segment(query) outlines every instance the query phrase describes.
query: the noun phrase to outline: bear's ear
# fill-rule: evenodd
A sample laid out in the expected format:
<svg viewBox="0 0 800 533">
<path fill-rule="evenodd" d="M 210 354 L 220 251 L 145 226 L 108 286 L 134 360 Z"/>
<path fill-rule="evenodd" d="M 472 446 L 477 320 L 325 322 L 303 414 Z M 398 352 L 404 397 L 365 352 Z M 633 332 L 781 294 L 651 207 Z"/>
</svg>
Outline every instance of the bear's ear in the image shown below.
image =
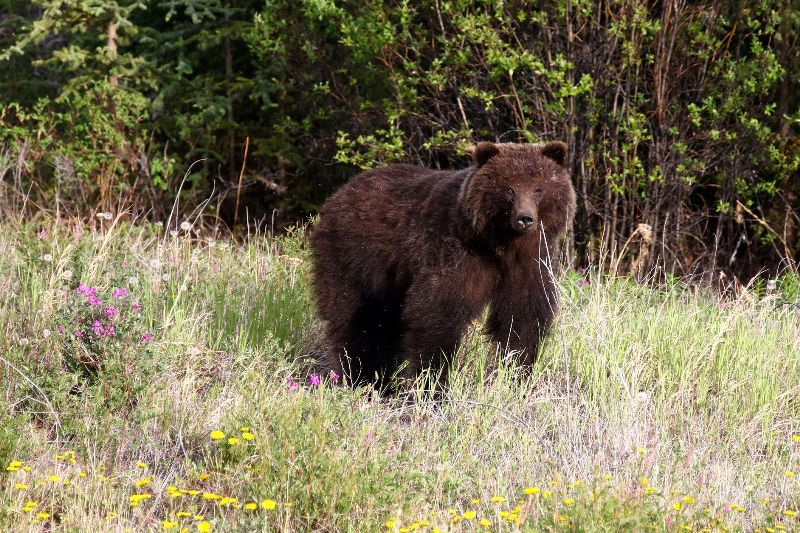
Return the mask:
<svg viewBox="0 0 800 533">
<path fill-rule="evenodd" d="M 492 142 L 483 141 L 467 149 L 467 154 L 470 155 L 474 163 L 479 167 L 483 166 L 489 159 L 499 153 L 499 148 Z"/>
<path fill-rule="evenodd" d="M 561 166 L 563 166 L 566 159 L 567 147 L 565 143 L 558 141 L 551 142 L 543 146 L 541 151 L 543 156 L 550 158 Z"/>
</svg>

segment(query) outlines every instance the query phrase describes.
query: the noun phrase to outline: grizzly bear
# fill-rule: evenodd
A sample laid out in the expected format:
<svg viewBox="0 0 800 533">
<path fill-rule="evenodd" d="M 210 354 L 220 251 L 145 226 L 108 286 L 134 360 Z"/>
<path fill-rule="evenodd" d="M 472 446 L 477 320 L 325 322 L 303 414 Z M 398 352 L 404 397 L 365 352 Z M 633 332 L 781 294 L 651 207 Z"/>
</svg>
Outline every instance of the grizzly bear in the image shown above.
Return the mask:
<svg viewBox="0 0 800 533">
<path fill-rule="evenodd" d="M 481 142 L 471 149 L 473 164 L 462 170 L 440 171 L 401 164 L 366 171 L 352 178 L 323 205 L 310 239 L 313 262 L 312 279 L 319 315 L 325 321 L 330 369 L 343 373 L 355 384 L 371 381 L 382 387 L 400 369 L 399 377 L 412 379 L 427 367 L 441 372 L 468 326 L 489 305 L 486 333 L 505 350 L 514 350 L 521 365 L 529 368 L 534 362 L 540 341 L 553 321 L 559 303 L 551 265 L 558 256 L 559 242 L 571 224 L 575 208 L 575 194 L 565 163 L 567 146 L 560 141 L 542 145 Z"/>
</svg>

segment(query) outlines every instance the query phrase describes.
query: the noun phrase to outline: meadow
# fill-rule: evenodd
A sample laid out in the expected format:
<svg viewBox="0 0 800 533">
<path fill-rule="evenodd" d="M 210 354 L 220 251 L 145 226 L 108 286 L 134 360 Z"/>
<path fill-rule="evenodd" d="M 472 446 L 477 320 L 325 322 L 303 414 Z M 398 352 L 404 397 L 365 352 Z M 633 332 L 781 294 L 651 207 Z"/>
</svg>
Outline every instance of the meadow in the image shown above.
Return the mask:
<svg viewBox="0 0 800 533">
<path fill-rule="evenodd" d="M 423 375 L 407 397 L 381 398 L 370 390 L 342 387 L 341 376 L 310 374 L 305 357 L 321 348 L 321 325 L 315 320 L 302 227 L 276 239 L 257 233 L 237 243 L 185 225 L 168 233 L 160 226 L 99 217 L 92 224 L 42 219 L 39 223 L 0 222 L 0 530 L 7 531 L 753 531 L 772 532 L 800 528 L 800 321 L 797 280 L 790 276 L 717 295 L 675 281 L 651 286 L 593 271 L 560 274 L 563 309 L 531 376 L 520 378 L 511 354 L 498 353 L 480 337 L 477 323 L 454 360 L 447 390 L 436 400 L 425 392 L 432 380 Z"/>
</svg>

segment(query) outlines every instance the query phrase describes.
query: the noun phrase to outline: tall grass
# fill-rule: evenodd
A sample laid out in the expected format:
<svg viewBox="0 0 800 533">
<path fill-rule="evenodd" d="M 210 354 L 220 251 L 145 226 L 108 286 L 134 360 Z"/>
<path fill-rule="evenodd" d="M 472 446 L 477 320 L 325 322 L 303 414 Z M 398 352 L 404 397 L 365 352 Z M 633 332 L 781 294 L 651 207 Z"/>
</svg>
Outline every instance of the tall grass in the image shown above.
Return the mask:
<svg viewBox="0 0 800 533">
<path fill-rule="evenodd" d="M 723 298 L 676 284 L 652 289 L 598 273 L 562 275 L 563 309 L 531 377 L 520 378 L 508 354 L 495 354 L 474 328 L 455 358 L 446 393 L 435 401 L 422 391 L 428 386 L 423 375 L 408 402 L 335 386 L 324 375 L 320 386 L 310 385 L 302 357 L 321 346 L 307 279 L 308 266 L 300 230 L 281 240 L 254 236 L 239 244 L 184 232 L 164 238 L 156 226 L 131 226 L 114 219 L 91 226 L 65 223 L 0 228 L 0 465 L 0 530 L 204 530 L 426 531 L 673 530 L 683 527 L 740 529 L 796 527 L 800 446 L 800 362 L 800 317 L 788 291 L 749 291 Z M 113 287 L 126 287 L 141 306 L 140 326 L 153 334 L 153 340 L 97 348 L 100 361 L 90 372 L 68 365 L 70 341 L 56 327 L 79 281 L 107 295 Z"/>
</svg>

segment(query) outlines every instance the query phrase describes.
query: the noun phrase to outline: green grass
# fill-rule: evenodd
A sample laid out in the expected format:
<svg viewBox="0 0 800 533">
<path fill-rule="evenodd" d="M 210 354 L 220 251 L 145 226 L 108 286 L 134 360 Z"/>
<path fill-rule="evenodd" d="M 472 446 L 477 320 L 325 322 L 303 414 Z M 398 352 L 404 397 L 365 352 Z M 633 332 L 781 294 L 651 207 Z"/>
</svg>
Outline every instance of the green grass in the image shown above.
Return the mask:
<svg viewBox="0 0 800 533">
<path fill-rule="evenodd" d="M 795 304 L 796 285 L 784 280 L 777 291 L 743 289 L 735 299 L 706 295 L 677 283 L 652 290 L 621 277 L 562 275 L 563 309 L 531 377 L 519 378 L 508 354 L 495 354 L 473 329 L 456 359 L 443 400 L 427 400 L 424 376 L 413 392 L 416 402 L 376 398 L 367 391 L 307 384 L 302 357 L 322 345 L 307 281 L 308 261 L 300 231 L 274 242 L 259 235 L 240 244 L 182 235 L 164 239 L 155 226 L 131 226 L 113 220 L 95 228 L 69 223 L 0 227 L 0 465 L 0 531 L 154 530 L 209 527 L 217 531 L 542 531 L 745 530 L 796 529 L 799 498 L 800 418 L 800 318 Z M 142 311 L 130 314 L 117 335 L 91 345 L 73 338 L 77 283 L 94 286 L 108 302 L 113 287 L 127 287 Z M 221 441 L 210 438 L 215 429 L 227 434 Z M 154 334 L 151 342 L 140 341 L 141 331 Z M 260 505 L 274 500 L 274 510 Z"/>
</svg>

